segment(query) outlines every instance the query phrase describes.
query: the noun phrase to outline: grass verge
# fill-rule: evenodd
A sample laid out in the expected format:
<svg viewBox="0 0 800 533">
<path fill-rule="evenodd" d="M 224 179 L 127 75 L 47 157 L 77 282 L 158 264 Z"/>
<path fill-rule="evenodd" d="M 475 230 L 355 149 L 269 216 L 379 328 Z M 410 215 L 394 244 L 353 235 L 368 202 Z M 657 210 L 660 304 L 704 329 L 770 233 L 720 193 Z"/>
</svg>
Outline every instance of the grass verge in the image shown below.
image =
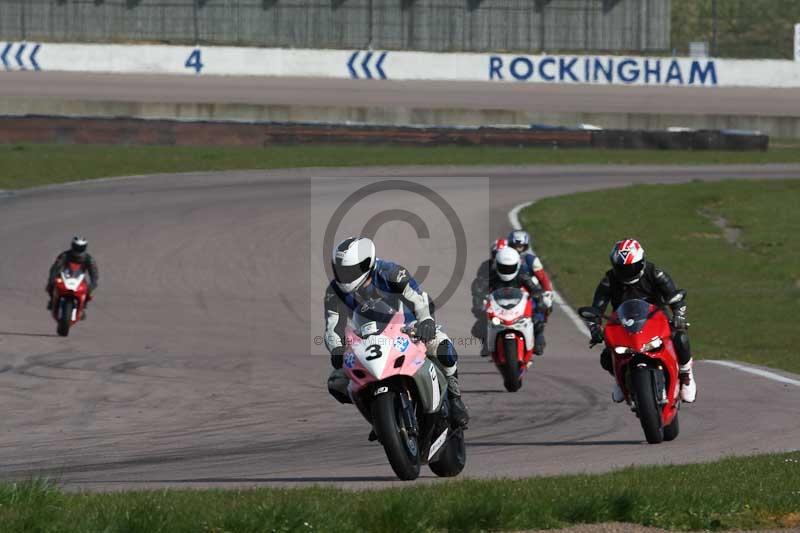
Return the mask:
<svg viewBox="0 0 800 533">
<path fill-rule="evenodd" d="M 735 458 L 699 465 L 628 468 L 608 474 L 551 477 L 520 480 L 462 481 L 408 488 L 352 492 L 334 488 L 223 490 L 198 491 L 178 490 L 113 493 L 65 493 L 43 482 L 0 485 L 0 519 L 4 531 L 137 532 L 310 531 L 443 531 L 514 530 L 561 527 L 579 523 L 624 522 L 669 528 L 705 530 L 793 527 L 800 525 L 800 452 L 747 458 Z"/>
<path fill-rule="evenodd" d="M 421 147 L 375 145 L 330 145 L 284 146 L 264 148 L 123 146 L 22 144 L 16 145 L 0 145 L 0 189 L 13 189 L 92 178 L 155 173 L 249 169 L 285 168 L 320 166 L 430 165 L 527 164 L 708 164 L 791 163 L 800 162 L 800 142 L 783 140 L 768 152 L 738 152 L 562 149 L 491 147 L 465 147 L 455 146 Z"/>
<path fill-rule="evenodd" d="M 701 358 L 735 359 L 800 373 L 800 360 L 796 355 L 800 332 L 794 320 L 800 313 L 800 212 L 800 180 L 769 182 L 737 181 L 672 185 L 640 185 L 627 188 L 576 194 L 542 200 L 521 213 L 521 222 L 532 231 L 537 251 L 554 277 L 559 289 L 574 306 L 589 305 L 596 285 L 609 267 L 608 256 L 612 244 L 620 238 L 635 237 L 641 241 L 650 259 L 670 273 L 679 287 L 687 289 L 693 353 Z"/>
</svg>

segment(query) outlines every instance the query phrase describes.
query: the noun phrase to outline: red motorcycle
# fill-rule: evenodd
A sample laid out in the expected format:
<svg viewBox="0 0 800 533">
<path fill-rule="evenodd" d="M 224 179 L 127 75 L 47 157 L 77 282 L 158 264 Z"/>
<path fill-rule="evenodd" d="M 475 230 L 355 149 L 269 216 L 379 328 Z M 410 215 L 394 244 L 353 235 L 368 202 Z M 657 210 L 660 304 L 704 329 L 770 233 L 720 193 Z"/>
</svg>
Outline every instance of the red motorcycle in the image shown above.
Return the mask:
<svg viewBox="0 0 800 533">
<path fill-rule="evenodd" d="M 504 379 L 504 385 L 507 391 L 515 392 L 521 388 L 523 378 L 531 364 L 534 346 L 534 302 L 527 291 L 517 288 L 507 287 L 495 290 L 488 297 L 485 304 L 487 327 L 486 343 L 494 362 Z"/>
<path fill-rule="evenodd" d="M 84 308 L 88 298 L 89 288 L 84 268 L 79 263 L 69 262 L 65 266 L 55 281 L 52 294 L 52 315 L 57 323 L 57 333 L 61 336 L 67 336 L 71 327 L 82 319 Z"/>
<path fill-rule="evenodd" d="M 625 302 L 609 317 L 602 317 L 596 308 L 583 307 L 578 310 L 579 315 L 586 320 L 598 323 L 605 318 L 604 339 L 613 356 L 613 366 L 616 380 L 623 392 L 625 399 L 640 420 L 647 442 L 652 444 L 674 440 L 679 432 L 680 385 L 677 354 L 672 342 L 670 320 L 662 307 L 658 307 L 640 299 L 633 299 Z M 683 300 L 685 293 L 681 291 L 667 303 L 673 304 Z"/>
</svg>

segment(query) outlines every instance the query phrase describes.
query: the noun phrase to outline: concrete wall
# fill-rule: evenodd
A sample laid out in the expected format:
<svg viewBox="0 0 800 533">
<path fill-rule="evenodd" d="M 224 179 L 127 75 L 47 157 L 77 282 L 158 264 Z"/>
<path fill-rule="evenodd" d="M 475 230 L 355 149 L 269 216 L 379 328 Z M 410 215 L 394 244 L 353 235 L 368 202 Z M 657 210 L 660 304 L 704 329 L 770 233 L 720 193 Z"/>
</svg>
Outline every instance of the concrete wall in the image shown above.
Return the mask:
<svg viewBox="0 0 800 533">
<path fill-rule="evenodd" d="M 555 51 L 560 50 L 647 51 L 668 50 L 670 45 L 670 0 L 1 0 L 0 5 L 0 40 L 90 42 L 148 42 L 314 48 L 369 48 L 438 51 Z"/>
<path fill-rule="evenodd" d="M 333 78 L 375 78 L 401 80 L 489 81 L 516 83 L 573 83 L 615 85 L 647 85 L 729 87 L 800 87 L 800 62 L 784 60 L 762 60 L 698 59 L 630 56 L 554 55 L 531 55 L 370 51 L 224 47 L 191 47 L 156 45 L 109 45 L 21 42 L 0 43 L 0 59 L 5 60 L 5 70 L 36 70 L 146 74 L 285 76 Z"/>
<path fill-rule="evenodd" d="M 774 137 L 800 138 L 800 117 L 779 117 L 769 116 L 665 114 L 630 113 L 530 112 L 489 109 L 478 109 L 387 107 L 353 107 L 229 104 L 166 104 L 131 102 L 106 102 L 53 99 L 33 99 L 8 98 L 0 100 L 0 115 L 11 116 L 39 115 L 73 117 L 128 117 L 148 119 L 211 120 L 254 122 L 311 122 L 447 126 L 523 125 L 542 124 L 573 126 L 580 124 L 590 124 L 609 129 L 630 129 L 657 130 L 672 127 L 687 127 L 697 129 L 736 129 L 760 131 Z"/>
</svg>

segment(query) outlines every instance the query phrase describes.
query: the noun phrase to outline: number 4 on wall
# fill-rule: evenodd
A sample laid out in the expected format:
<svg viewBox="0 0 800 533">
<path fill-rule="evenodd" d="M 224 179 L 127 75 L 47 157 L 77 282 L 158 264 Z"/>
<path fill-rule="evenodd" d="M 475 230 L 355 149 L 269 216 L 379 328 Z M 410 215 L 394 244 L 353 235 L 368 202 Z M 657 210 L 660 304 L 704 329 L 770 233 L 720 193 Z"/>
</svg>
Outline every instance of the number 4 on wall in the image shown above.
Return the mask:
<svg viewBox="0 0 800 533">
<path fill-rule="evenodd" d="M 191 52 L 185 63 L 185 68 L 193 68 L 196 73 L 200 73 L 204 66 L 201 59 L 201 49 L 196 49 Z"/>
</svg>

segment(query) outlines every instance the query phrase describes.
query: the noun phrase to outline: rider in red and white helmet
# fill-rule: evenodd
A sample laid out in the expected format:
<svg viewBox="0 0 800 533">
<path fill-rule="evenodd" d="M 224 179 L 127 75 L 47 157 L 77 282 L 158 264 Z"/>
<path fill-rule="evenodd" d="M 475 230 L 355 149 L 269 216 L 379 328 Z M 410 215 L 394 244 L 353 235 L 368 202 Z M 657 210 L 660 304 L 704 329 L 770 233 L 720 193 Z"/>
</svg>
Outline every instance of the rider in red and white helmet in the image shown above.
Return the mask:
<svg viewBox="0 0 800 533">
<path fill-rule="evenodd" d="M 501 238 L 495 240 L 491 248 L 491 259 L 494 260 L 496 255 L 498 251 L 508 246 L 507 240 Z"/>
<path fill-rule="evenodd" d="M 610 254 L 611 269 L 607 272 L 596 289 L 592 305 L 603 314 L 609 302 L 614 310 L 624 302 L 631 299 L 641 299 L 656 305 L 664 305 L 671 301 L 679 292 L 670 276 L 664 271 L 646 259 L 645 250 L 636 239 L 624 239 L 615 243 Z M 696 386 L 692 369 L 693 363 L 687 330 L 689 325 L 686 318 L 686 305 L 683 297 L 669 304 L 672 310 L 672 338 L 680 363 L 681 397 L 684 402 L 694 402 L 696 395 Z M 601 366 L 613 375 L 612 355 L 606 346 L 601 355 Z M 589 323 L 593 342 L 603 342 L 602 332 L 598 324 Z M 614 401 L 621 402 L 624 398 L 621 389 L 615 384 L 612 396 Z"/>
</svg>

